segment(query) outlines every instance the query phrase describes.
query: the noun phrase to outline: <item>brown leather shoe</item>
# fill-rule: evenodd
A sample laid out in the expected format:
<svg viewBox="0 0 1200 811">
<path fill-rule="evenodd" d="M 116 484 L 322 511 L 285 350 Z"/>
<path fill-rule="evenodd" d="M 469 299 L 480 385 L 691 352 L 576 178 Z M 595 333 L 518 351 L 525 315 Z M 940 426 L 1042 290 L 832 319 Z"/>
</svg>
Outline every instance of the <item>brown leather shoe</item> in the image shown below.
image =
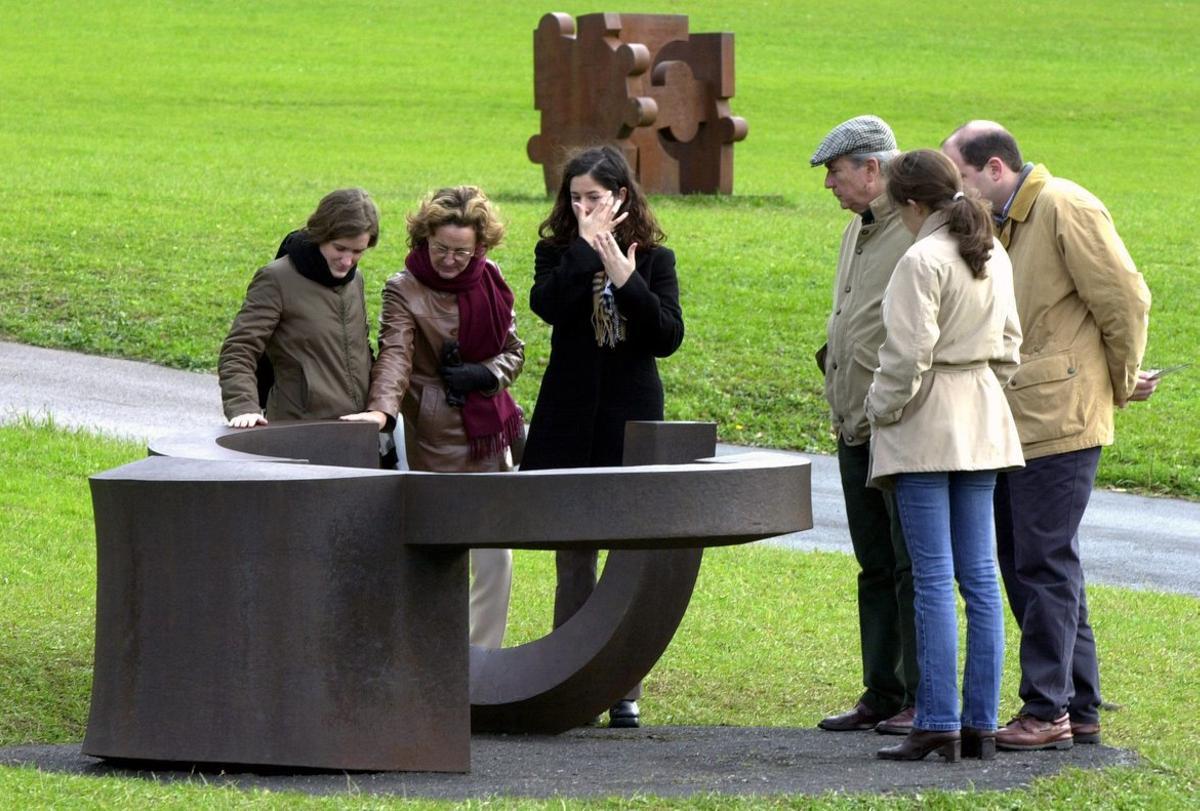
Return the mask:
<svg viewBox="0 0 1200 811">
<path fill-rule="evenodd" d="M 881 759 L 914 761 L 923 759 L 931 752 L 936 751 L 948 762 L 958 762 L 960 758 L 960 730 L 938 731 L 930 731 L 914 728 L 899 745 L 883 748 L 877 751 L 877 757 Z"/>
<path fill-rule="evenodd" d="M 886 720 L 887 716 L 873 712 L 863 702 L 859 701 L 854 708 L 845 713 L 829 716 L 821 720 L 818 724 L 819 728 L 829 731 L 856 731 L 872 729 L 882 721 Z"/>
<path fill-rule="evenodd" d="M 1101 728 L 1099 723 L 1083 723 L 1072 721 L 1070 726 L 1074 743 L 1079 744 L 1099 744 L 1101 741 Z"/>
<path fill-rule="evenodd" d="M 906 707 L 895 715 L 881 722 L 875 726 L 875 731 L 880 734 L 901 735 L 907 735 L 912 731 L 915 714 L 915 707 Z"/>
<path fill-rule="evenodd" d="M 1021 751 L 1050 749 L 1063 750 L 1072 749 L 1073 739 L 1069 717 L 1066 713 L 1052 721 L 1044 721 L 1028 714 L 1018 715 L 996 733 L 996 744 L 999 749 Z"/>
</svg>

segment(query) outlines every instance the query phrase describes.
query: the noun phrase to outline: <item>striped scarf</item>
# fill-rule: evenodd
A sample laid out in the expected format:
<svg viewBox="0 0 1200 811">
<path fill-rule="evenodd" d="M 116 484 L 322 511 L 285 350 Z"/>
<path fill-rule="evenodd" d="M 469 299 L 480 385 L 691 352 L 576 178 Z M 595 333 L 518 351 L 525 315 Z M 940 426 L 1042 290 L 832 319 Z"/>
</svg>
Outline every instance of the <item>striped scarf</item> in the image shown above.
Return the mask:
<svg viewBox="0 0 1200 811">
<path fill-rule="evenodd" d="M 618 310 L 610 283 L 604 270 L 602 269 L 594 276 L 592 284 L 593 304 L 592 322 L 598 346 L 613 348 L 626 337 L 625 318 Z"/>
</svg>

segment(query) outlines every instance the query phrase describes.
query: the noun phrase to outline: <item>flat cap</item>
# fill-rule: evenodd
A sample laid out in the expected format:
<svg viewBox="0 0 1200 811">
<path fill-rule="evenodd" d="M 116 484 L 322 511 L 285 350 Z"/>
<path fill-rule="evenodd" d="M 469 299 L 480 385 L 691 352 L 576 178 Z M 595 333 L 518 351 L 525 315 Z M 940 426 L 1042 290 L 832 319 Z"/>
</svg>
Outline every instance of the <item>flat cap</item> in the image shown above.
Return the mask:
<svg viewBox="0 0 1200 811">
<path fill-rule="evenodd" d="M 809 161 L 812 166 L 820 166 L 846 154 L 881 152 L 897 149 L 897 143 L 892 130 L 886 122 L 874 115 L 865 115 L 850 119 L 836 126 L 827 134 Z"/>
</svg>

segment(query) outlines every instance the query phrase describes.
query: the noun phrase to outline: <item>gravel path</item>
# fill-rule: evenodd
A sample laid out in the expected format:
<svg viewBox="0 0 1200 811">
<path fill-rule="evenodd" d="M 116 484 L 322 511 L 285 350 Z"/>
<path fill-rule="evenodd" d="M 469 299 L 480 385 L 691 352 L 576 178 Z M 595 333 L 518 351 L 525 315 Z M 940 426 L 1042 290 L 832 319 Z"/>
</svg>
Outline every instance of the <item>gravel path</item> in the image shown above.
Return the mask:
<svg viewBox="0 0 1200 811">
<path fill-rule="evenodd" d="M 208 785 L 234 784 L 241 788 L 301 792 L 315 795 L 356 793 L 449 799 L 485 798 L 491 796 L 543 798 L 562 797 L 752 795 L 847 793 L 913 793 L 929 789 L 966 790 L 1010 789 L 1068 768 L 1095 768 L 1136 764 L 1136 754 L 1100 745 L 1077 746 L 1065 752 L 1000 752 L 994 761 L 964 760 L 951 765 L 932 754 L 923 762 L 879 761 L 874 750 L 900 739 L 871 732 L 832 733 L 811 729 L 730 727 L 654 727 L 637 730 L 580 729 L 558 736 L 473 736 L 470 774 L 309 772 L 305 773 L 240 772 L 227 766 L 198 772 L 190 768 L 143 770 L 122 767 L 81 755 L 77 745 L 0 748 L 0 765 L 32 765 L 44 771 L 97 776 L 113 775 L 164 782 L 185 781 Z"/>
<path fill-rule="evenodd" d="M 213 425 L 221 420 L 219 391 L 215 375 L 186 372 L 142 363 L 0 342 L 0 420 L 12 419 L 21 414 L 50 415 L 61 425 L 85 427 L 112 434 L 143 439 Z M 1079 534 L 1086 575 L 1092 582 L 1200 596 L 1200 503 L 1096 490 Z M 836 462 L 831 456 L 809 455 L 813 466 L 812 493 L 815 529 L 766 542 L 797 548 L 851 552 Z M 719 453 L 737 452 L 738 448 L 721 445 Z"/>
</svg>

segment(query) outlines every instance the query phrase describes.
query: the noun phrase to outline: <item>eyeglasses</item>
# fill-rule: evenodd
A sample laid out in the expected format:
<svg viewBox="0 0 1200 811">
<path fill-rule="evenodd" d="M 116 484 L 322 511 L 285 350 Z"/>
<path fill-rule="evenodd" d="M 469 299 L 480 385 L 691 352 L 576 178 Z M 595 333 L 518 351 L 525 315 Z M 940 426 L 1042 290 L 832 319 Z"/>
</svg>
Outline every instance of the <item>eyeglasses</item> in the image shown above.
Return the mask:
<svg viewBox="0 0 1200 811">
<path fill-rule="evenodd" d="M 439 257 L 451 256 L 455 262 L 464 262 L 474 257 L 475 250 L 459 249 L 453 249 L 436 242 L 429 242 L 429 249 L 432 256 Z"/>
</svg>

